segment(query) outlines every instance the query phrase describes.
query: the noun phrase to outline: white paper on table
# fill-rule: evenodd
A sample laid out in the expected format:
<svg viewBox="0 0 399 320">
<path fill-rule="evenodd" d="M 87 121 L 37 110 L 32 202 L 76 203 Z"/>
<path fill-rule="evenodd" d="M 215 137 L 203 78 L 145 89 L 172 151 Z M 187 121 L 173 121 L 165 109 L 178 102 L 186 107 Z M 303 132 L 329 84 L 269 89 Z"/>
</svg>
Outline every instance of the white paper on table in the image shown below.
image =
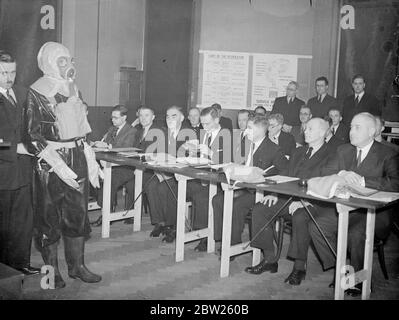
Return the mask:
<svg viewBox="0 0 399 320">
<path fill-rule="evenodd" d="M 292 177 L 279 175 L 275 175 L 273 176 L 267 177 L 268 180 L 272 180 L 276 182 L 277 184 L 282 183 L 293 181 L 299 180 L 299 178 Z"/>
</svg>

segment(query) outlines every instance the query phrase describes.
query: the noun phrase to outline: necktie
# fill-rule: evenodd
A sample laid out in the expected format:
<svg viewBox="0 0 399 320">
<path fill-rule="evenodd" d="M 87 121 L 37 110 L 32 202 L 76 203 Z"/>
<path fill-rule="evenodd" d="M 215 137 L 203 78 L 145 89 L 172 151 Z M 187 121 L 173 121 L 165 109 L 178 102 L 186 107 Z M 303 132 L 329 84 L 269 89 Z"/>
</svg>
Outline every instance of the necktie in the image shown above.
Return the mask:
<svg viewBox="0 0 399 320">
<path fill-rule="evenodd" d="M 359 103 L 359 97 L 357 94 L 355 100 L 355 105 L 357 106 Z"/>
<path fill-rule="evenodd" d="M 362 151 L 363 150 L 359 149 L 357 157 L 357 167 L 359 167 L 361 163 L 361 159 Z"/>
<path fill-rule="evenodd" d="M 15 106 L 16 106 L 16 102 L 13 97 L 10 93 L 9 89 L 7 90 L 6 91 L 7 99 Z"/>
<path fill-rule="evenodd" d="M 252 166 L 253 164 L 253 156 L 255 145 L 254 143 L 251 143 L 249 151 L 247 160 L 245 164 L 247 166 Z"/>
<path fill-rule="evenodd" d="M 115 140 L 115 139 L 117 135 L 118 128 L 116 127 L 114 127 L 111 132 L 110 137 L 109 145 L 110 143 L 111 145 L 114 144 Z"/>
<path fill-rule="evenodd" d="M 288 99 L 288 104 L 291 104 L 291 100 L 293 99 L 289 98 Z"/>
<path fill-rule="evenodd" d="M 211 147 L 212 135 L 211 133 L 207 133 L 207 137 L 206 142 L 207 140 L 207 146 L 210 148 Z"/>
<path fill-rule="evenodd" d="M 319 95 L 318 98 L 318 102 L 321 103 L 321 95 Z"/>
<path fill-rule="evenodd" d="M 314 147 L 309 147 L 305 155 L 305 160 L 311 159 L 310 158 L 312 154 L 313 148 Z"/>
<path fill-rule="evenodd" d="M 335 135 L 335 127 L 332 127 L 332 135 Z"/>
</svg>

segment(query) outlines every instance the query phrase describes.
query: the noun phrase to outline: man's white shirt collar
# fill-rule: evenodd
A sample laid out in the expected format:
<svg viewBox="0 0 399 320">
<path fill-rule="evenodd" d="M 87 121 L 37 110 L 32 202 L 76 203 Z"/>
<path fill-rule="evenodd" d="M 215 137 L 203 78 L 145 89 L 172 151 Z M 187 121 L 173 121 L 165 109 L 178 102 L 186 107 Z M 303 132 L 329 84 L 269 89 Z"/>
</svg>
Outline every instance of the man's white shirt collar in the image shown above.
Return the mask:
<svg viewBox="0 0 399 320">
<path fill-rule="evenodd" d="M 360 94 L 356 94 L 355 92 L 355 100 L 358 95 L 359 99 L 358 97 L 359 101 L 361 100 L 365 93 L 365 91 L 361 92 Z"/>
<path fill-rule="evenodd" d="M 7 94 L 7 89 L 6 89 L 2 87 L 0 87 L 0 93 L 7 99 L 8 99 Z M 16 102 L 17 100 L 15 94 L 12 88 L 9 89 L 9 94 L 13 97 Z"/>
<path fill-rule="evenodd" d="M 370 143 L 363 147 L 362 148 L 356 147 L 356 157 L 360 149 L 362 151 L 361 154 L 361 162 L 363 162 L 363 161 L 368 154 L 372 145 L 373 145 L 374 141 L 373 139 Z"/>
</svg>

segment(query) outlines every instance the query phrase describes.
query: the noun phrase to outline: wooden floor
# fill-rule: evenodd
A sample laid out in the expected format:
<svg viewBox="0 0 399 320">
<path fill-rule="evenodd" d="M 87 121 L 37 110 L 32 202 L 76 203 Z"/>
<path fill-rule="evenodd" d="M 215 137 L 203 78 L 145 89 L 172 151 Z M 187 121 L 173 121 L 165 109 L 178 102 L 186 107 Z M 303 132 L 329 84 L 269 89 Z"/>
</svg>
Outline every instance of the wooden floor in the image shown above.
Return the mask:
<svg viewBox="0 0 399 320">
<path fill-rule="evenodd" d="M 333 289 L 327 288 L 333 277 L 332 271 L 323 272 L 321 266 L 311 249 L 309 253 L 309 260 L 306 280 L 299 286 L 285 285 L 284 280 L 292 269 L 292 262 L 285 258 L 289 241 L 288 236 L 284 241 L 284 246 L 278 272 L 274 274 L 249 275 L 244 270 L 251 262 L 251 254 L 247 253 L 237 257 L 231 264 L 229 278 L 220 279 L 219 275 L 220 262 L 215 254 L 199 253 L 194 251 L 197 241 L 186 245 L 184 262 L 175 263 L 174 258 L 175 244 L 162 243 L 160 238 L 150 238 L 149 234 L 152 229 L 148 215 L 144 215 L 142 231 L 132 233 L 132 225 L 127 225 L 120 221 L 114 223 L 111 227 L 111 235 L 109 239 L 101 239 L 101 227 L 93 228 L 92 235 L 86 244 L 86 263 L 90 269 L 102 275 L 103 281 L 97 284 L 88 284 L 68 278 L 65 264 L 62 242 L 59 247 L 60 269 L 67 286 L 58 290 L 43 290 L 40 286 L 41 274 L 25 278 L 23 288 L 23 299 L 134 299 L 138 300 L 149 299 L 169 300 L 174 299 L 192 300 L 203 299 L 241 299 L 245 300 L 258 299 L 315 299 L 320 300 L 333 299 Z M 392 234 L 385 248 L 387 266 L 390 277 L 389 281 L 384 280 L 376 254 L 374 256 L 372 299 L 399 299 L 399 238 Z M 43 264 L 39 252 L 33 248 L 31 262 L 35 267 Z M 89 213 L 90 220 L 94 220 L 99 214 L 98 210 Z"/>
</svg>

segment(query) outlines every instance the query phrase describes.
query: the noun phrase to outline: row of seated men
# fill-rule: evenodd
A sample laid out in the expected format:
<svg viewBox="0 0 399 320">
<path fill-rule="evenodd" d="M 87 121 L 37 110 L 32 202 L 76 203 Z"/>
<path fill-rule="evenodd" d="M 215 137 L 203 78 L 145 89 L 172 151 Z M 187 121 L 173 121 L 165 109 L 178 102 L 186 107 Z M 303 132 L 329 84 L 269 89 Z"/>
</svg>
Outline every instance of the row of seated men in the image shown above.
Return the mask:
<svg viewBox="0 0 399 320">
<path fill-rule="evenodd" d="M 212 106 L 204 109 L 200 112 L 200 122 L 203 128 L 200 132 L 197 150 L 200 156 L 209 158 L 215 163 L 226 163 L 226 157 L 240 163 L 265 169 L 273 167 L 268 174 L 281 174 L 305 179 L 338 173 L 348 182 L 385 191 L 399 191 L 398 160 L 397 146 L 382 140 L 383 123 L 381 118 L 364 112 L 358 114 L 352 119 L 349 138 L 336 137 L 338 131 L 334 129 L 335 118 L 342 120 L 338 109 L 329 110 L 331 125 L 324 119 L 308 116 L 304 126 L 304 144 L 296 144 L 293 136 L 282 131 L 285 122 L 282 114 L 272 114 L 267 117 L 242 110 L 238 112 L 238 123 L 240 130 L 233 132 L 233 137 L 238 135 L 237 139 L 228 140 L 232 146 L 231 151 L 223 145 L 224 133 L 231 131 L 220 126 L 220 110 Z M 300 202 L 294 200 L 281 214 L 284 218 L 292 220 L 292 238 L 289 249 L 288 256 L 294 260 L 293 270 L 286 280 L 290 284 L 299 285 L 306 275 L 307 251 L 312 240 L 326 270 L 335 266 L 334 257 Z M 144 188 L 149 201 L 151 222 L 154 226 L 150 236 L 155 237 L 164 236 L 163 241 L 173 242 L 175 238 L 177 203 L 175 196 L 177 192 L 177 182 L 173 176 L 156 174 L 145 171 L 144 176 Z M 263 199 L 255 205 L 255 192 L 248 190 L 237 190 L 234 196 L 231 244 L 240 243 L 246 216 L 252 209 L 252 234 L 257 234 L 262 227 L 287 199 L 283 197 L 270 194 L 265 194 Z M 187 143 L 187 130 L 195 130 L 184 124 L 184 116 L 180 108 L 173 106 L 166 111 L 167 128 L 163 129 L 166 141 L 164 149 L 177 156 L 176 150 L 183 150 L 183 156 L 187 154 L 187 148 L 180 148 Z M 206 228 L 208 224 L 208 198 L 209 186 L 201 180 L 188 180 L 187 196 L 192 202 L 192 229 Z M 366 217 L 361 210 L 357 210 L 350 215 L 349 246 L 351 263 L 356 271 L 361 269 L 363 262 Z M 260 274 L 267 271 L 278 272 L 278 261 L 274 261 L 273 228 L 267 228 L 253 241 L 252 246 L 262 249 L 264 258 L 260 264 L 245 270 L 252 274 Z M 318 201 L 306 204 L 332 244 L 336 246 L 337 226 L 337 218 L 335 207 Z M 157 129 L 154 125 L 154 113 L 150 108 L 142 107 L 139 111 L 140 126 L 133 128 L 128 124 L 125 131 L 135 131 L 133 145 L 144 150 L 154 143 L 154 139 L 146 139 L 151 131 Z M 223 205 L 223 195 L 219 186 L 218 193 L 212 200 L 214 212 L 214 239 L 219 242 L 222 237 Z M 381 238 L 385 238 L 389 231 L 391 212 L 385 211 L 377 214 L 376 225 L 376 235 Z M 118 106 L 112 113 L 113 121 L 120 119 L 126 121 L 123 107 Z M 96 142 L 96 145 L 111 144 L 115 137 L 110 129 L 103 142 Z M 196 247 L 196 251 L 206 251 L 206 242 L 203 238 Z M 129 170 L 133 181 L 133 169 L 120 167 L 113 170 L 127 170 L 122 176 L 126 178 Z M 360 288 L 354 288 L 351 293 L 360 294 Z M 191 109 L 189 113 L 190 124 L 193 114 L 195 109 Z M 250 141 L 248 149 L 248 144 L 242 144 L 243 139 Z M 277 138 L 284 135 L 288 138 L 282 140 Z M 302 110 L 310 110 L 306 105 Z M 198 137 L 196 132 L 190 136 Z"/>
</svg>

